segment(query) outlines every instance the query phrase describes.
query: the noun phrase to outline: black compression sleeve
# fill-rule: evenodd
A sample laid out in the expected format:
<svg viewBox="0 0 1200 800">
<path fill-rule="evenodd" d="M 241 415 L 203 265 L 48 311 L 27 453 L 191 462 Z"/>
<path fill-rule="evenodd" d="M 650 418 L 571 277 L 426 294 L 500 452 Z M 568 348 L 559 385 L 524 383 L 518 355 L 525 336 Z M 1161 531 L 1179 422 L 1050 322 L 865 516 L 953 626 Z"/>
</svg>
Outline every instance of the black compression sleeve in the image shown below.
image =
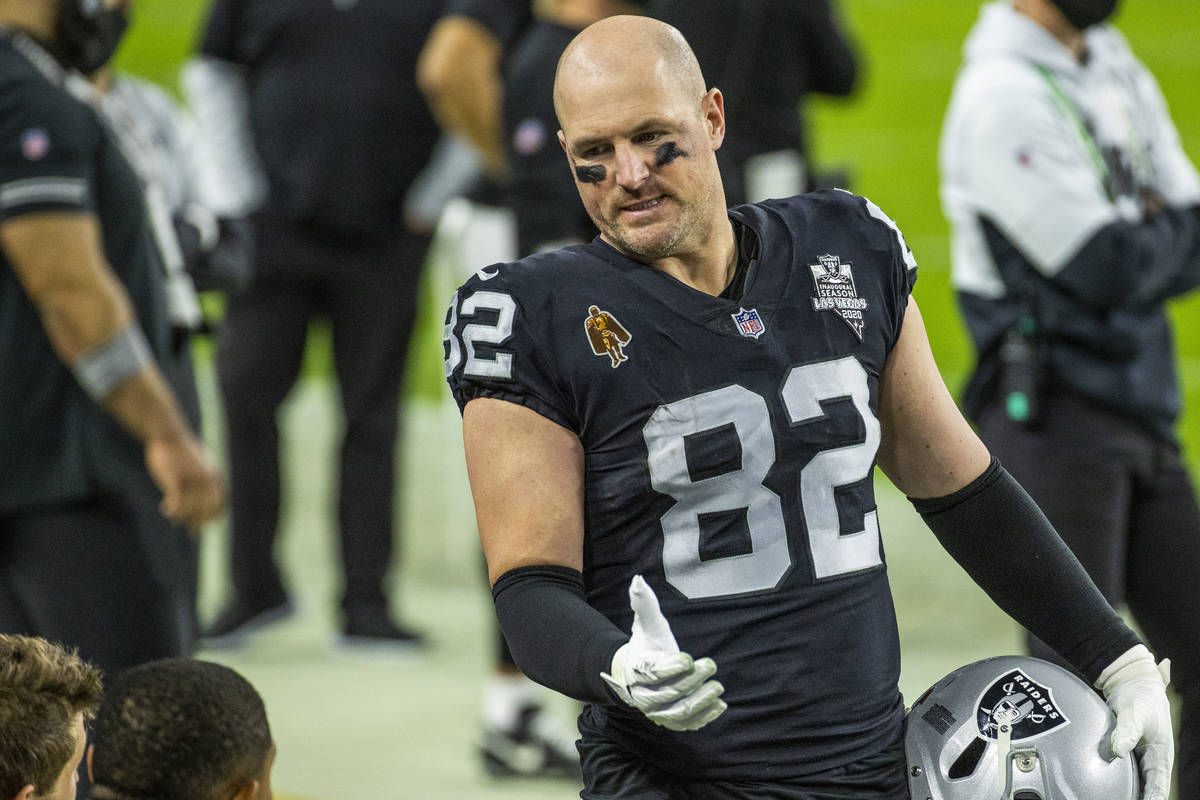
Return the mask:
<svg viewBox="0 0 1200 800">
<path fill-rule="evenodd" d="M 1140 641 L 1112 609 L 1036 504 L 995 458 L 988 469 L 970 484 L 949 496 L 929 499 L 909 499 L 945 549 L 1000 608 L 1043 640 L 1091 682 L 1117 657 Z"/>
<path fill-rule="evenodd" d="M 615 651 L 630 638 L 585 601 L 583 577 L 579 571 L 565 567 L 548 565 L 516 568 L 505 573 L 493 584 L 492 592 L 499 623 L 517 664 L 528 677 L 541 684 L 582 701 L 611 705 L 614 701 L 599 673 L 609 671 Z"/>
</svg>

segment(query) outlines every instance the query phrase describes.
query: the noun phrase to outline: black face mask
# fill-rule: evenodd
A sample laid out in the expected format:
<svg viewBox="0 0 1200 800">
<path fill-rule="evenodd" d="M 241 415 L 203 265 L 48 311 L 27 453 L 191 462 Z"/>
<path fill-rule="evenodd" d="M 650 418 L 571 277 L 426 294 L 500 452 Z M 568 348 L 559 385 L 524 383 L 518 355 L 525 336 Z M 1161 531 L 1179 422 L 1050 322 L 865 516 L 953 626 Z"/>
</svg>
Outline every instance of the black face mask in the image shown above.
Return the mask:
<svg viewBox="0 0 1200 800">
<path fill-rule="evenodd" d="M 1081 31 L 1106 20 L 1114 13 L 1118 4 L 1118 0 L 1053 0 L 1054 4 L 1064 15 L 1070 24 L 1077 30 Z"/>
<path fill-rule="evenodd" d="M 65 67 L 76 69 L 87 75 L 103 66 L 112 58 L 128 26 L 128 15 L 125 8 L 105 9 L 90 15 L 83 12 L 79 5 L 79 0 L 60 0 L 60 7 L 55 50 L 58 57 Z"/>
</svg>

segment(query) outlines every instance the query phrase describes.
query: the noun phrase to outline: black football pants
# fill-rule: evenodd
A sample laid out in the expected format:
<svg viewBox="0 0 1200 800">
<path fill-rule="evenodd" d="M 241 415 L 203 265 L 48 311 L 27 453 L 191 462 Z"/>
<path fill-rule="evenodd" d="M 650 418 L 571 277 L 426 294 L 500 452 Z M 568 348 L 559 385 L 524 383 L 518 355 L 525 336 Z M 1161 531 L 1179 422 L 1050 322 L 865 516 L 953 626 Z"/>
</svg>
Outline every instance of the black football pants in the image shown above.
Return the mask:
<svg viewBox="0 0 1200 800">
<path fill-rule="evenodd" d="M 694 780 L 667 772 L 647 762 L 605 735 L 601 721 L 605 713 L 594 706 L 587 706 L 578 719 L 582 739 L 577 745 L 580 752 L 584 786 L 580 794 L 581 800 L 910 800 L 903 735 L 878 752 L 850 764 L 800 778 L 781 780 L 724 781 L 720 780 Z"/>
<path fill-rule="evenodd" d="M 277 411 L 299 376 L 310 320 L 323 315 L 331 323 L 333 355 L 345 425 L 340 451 L 338 510 L 344 578 L 343 609 L 386 609 L 384 582 L 392 554 L 396 447 L 401 382 L 416 311 L 419 279 L 430 238 L 402 232 L 378 242 L 335 237 L 264 215 L 256 223 L 256 271 L 249 286 L 229 301 L 218 353 L 218 370 L 227 423 L 231 517 L 231 567 L 234 596 L 249 605 L 269 605 L 284 599 L 284 587 L 273 553 L 279 518 L 280 456 Z"/>
<path fill-rule="evenodd" d="M 149 494 L 139 497 L 97 498 L 65 506 L 32 510 L 13 517 L 0 517 L 0 632 L 40 636 L 78 649 L 81 656 L 102 669 L 108 682 L 125 669 L 151 660 L 189 654 L 192 642 L 194 609 L 189 577 L 194 571 L 196 543 L 185 533 L 157 515 L 158 497 Z"/>
<path fill-rule="evenodd" d="M 985 409 L 978 424 L 984 442 L 1036 501 L 1111 603 L 1126 602 L 1156 657 L 1172 659 L 1172 684 L 1180 698 L 1181 731 L 1176 753 L 1180 798 L 1200 798 L 1200 549 L 1200 508 L 1178 447 L 1122 417 L 1068 395 L 1055 395 L 1044 398 L 1042 418 L 1036 429 L 1010 422 L 998 405 Z M 1031 654 L 1062 664 L 1062 660 L 1037 638 L 1027 635 Z M 1020 569 L 1020 554 L 1013 554 L 1013 569 Z"/>
</svg>

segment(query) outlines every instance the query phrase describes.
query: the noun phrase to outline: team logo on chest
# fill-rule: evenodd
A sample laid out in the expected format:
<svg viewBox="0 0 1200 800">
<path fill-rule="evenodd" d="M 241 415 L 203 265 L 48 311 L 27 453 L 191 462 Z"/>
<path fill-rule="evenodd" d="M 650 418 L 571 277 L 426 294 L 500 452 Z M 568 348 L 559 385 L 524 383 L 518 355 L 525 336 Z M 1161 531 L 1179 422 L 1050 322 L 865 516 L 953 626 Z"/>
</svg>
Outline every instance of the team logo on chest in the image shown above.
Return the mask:
<svg viewBox="0 0 1200 800">
<path fill-rule="evenodd" d="M 1070 722 L 1054 701 L 1050 688 L 1037 683 L 1020 669 L 1016 669 L 996 680 L 982 695 L 976 706 L 977 723 L 980 733 L 986 738 L 997 739 L 1002 726 L 1008 726 L 1012 741 L 1035 738 Z"/>
<path fill-rule="evenodd" d="M 839 256 L 827 254 L 818 257 L 818 264 L 809 264 L 814 281 L 816 293 L 812 299 L 814 311 L 833 311 L 849 325 L 861 342 L 863 338 L 864 320 L 863 312 L 868 308 L 867 300 L 858 296 L 850 264 L 842 264 Z"/>
<path fill-rule="evenodd" d="M 613 369 L 629 359 L 622 351 L 631 341 L 631 335 L 613 315 L 593 305 L 588 308 L 588 315 L 584 321 L 585 331 L 594 356 L 609 356 Z"/>
<path fill-rule="evenodd" d="M 752 338 L 756 340 L 765 332 L 765 326 L 759 314 L 756 309 L 749 309 L 739 308 L 738 312 L 730 314 L 738 329 L 739 333 L 745 337 Z"/>
</svg>

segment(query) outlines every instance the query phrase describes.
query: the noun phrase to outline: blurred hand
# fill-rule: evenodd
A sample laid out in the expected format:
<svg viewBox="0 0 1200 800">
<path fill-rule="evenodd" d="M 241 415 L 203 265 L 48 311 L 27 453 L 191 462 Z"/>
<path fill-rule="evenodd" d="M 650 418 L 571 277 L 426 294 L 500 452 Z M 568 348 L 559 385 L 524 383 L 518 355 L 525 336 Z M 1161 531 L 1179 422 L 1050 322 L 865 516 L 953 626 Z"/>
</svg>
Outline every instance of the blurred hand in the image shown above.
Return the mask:
<svg viewBox="0 0 1200 800">
<path fill-rule="evenodd" d="M 1141 194 L 1142 198 L 1143 212 L 1146 217 L 1151 217 L 1163 211 L 1167 206 L 1166 199 L 1156 191 L 1152 189 L 1143 189 Z"/>
<path fill-rule="evenodd" d="M 217 517 L 223 511 L 225 500 L 224 483 L 205 447 L 190 433 L 177 437 L 160 437 L 148 440 L 143 453 L 149 473 L 163 495 L 160 507 L 161 513 L 170 520 L 196 531 L 205 523 Z"/>
</svg>

